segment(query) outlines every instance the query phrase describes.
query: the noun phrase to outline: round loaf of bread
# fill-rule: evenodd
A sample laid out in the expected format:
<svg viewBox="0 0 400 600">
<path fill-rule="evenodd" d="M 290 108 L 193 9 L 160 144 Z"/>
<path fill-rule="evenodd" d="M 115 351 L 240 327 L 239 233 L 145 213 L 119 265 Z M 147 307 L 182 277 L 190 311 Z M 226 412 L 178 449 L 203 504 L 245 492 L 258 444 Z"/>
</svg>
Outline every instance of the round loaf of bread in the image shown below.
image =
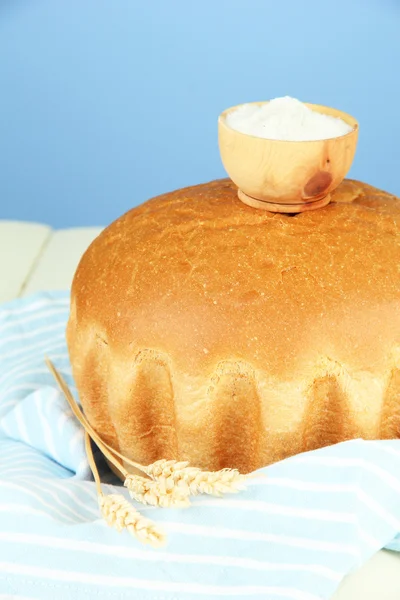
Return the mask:
<svg viewBox="0 0 400 600">
<path fill-rule="evenodd" d="M 103 440 L 129 458 L 146 465 L 160 458 L 184 460 L 206 470 L 234 467 L 245 473 L 293 454 L 353 438 L 375 439 L 400 437 L 400 200 L 363 183 L 347 180 L 334 192 L 331 204 L 322 209 L 295 215 L 274 214 L 248 207 L 238 200 L 236 187 L 226 179 L 161 195 L 126 213 L 98 236 L 83 256 L 73 282 L 67 337 L 74 378 L 86 416 Z"/>
</svg>

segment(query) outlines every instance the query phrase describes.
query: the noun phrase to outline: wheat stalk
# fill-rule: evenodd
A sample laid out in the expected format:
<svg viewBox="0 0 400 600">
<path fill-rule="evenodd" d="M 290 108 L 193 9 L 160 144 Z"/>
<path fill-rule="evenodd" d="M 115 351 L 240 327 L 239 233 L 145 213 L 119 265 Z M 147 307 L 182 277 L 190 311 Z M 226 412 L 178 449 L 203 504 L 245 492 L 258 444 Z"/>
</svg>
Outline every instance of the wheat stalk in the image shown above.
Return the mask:
<svg viewBox="0 0 400 600">
<path fill-rule="evenodd" d="M 85 417 L 75 400 L 64 379 L 48 358 L 46 362 L 49 369 L 55 378 L 69 405 L 73 413 L 85 430 L 95 442 L 104 455 L 120 472 L 124 478 L 124 484 L 127 488 L 132 498 L 144 504 L 150 504 L 154 506 L 167 507 L 186 507 L 190 505 L 188 494 L 183 489 L 179 490 L 168 484 L 161 482 L 156 482 L 151 479 L 129 474 L 121 462 L 114 456 L 114 452 L 125 461 L 131 464 L 142 471 L 146 476 L 145 467 L 128 459 L 108 446 L 95 431 Z"/>
<path fill-rule="evenodd" d="M 121 472 L 125 481 L 124 485 L 129 490 L 131 497 L 140 502 L 163 507 L 181 507 L 190 505 L 188 496 L 204 493 L 216 496 L 220 496 L 225 493 L 235 493 L 244 489 L 247 476 L 241 474 L 235 469 L 223 469 L 215 472 L 202 470 L 194 467 L 190 467 L 188 461 L 160 460 L 148 466 L 144 466 L 126 457 L 103 441 L 87 420 L 74 398 L 65 381 L 49 359 L 46 359 L 46 364 L 56 380 L 75 416 L 108 460 Z M 136 468 L 149 478 L 129 474 L 118 457 L 124 462 Z"/>
<path fill-rule="evenodd" d="M 101 513 L 108 525 L 116 529 L 120 532 L 125 528 L 142 543 L 147 543 L 155 547 L 159 547 L 165 543 L 166 539 L 162 531 L 150 520 L 142 516 L 122 495 L 118 494 L 104 495 L 102 491 L 100 479 L 97 467 L 94 458 L 89 434 L 85 430 L 85 447 L 88 461 L 94 477 L 98 496 L 98 500 Z"/>
</svg>

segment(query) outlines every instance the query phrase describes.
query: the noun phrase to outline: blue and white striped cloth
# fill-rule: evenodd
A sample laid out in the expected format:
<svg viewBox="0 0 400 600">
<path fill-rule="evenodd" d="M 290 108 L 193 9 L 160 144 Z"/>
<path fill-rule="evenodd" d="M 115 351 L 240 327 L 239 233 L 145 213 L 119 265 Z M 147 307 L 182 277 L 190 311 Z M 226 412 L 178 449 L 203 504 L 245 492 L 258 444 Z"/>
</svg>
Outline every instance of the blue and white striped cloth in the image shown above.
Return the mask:
<svg viewBox="0 0 400 600">
<path fill-rule="evenodd" d="M 400 441 L 368 442 L 357 440 L 295 457 L 263 469 L 265 475 L 250 481 L 246 492 L 221 499 L 199 496 L 187 510 L 138 507 L 140 511 L 163 525 L 169 540 L 167 547 L 157 550 L 142 546 L 126 532 L 120 534 L 106 526 L 99 516 L 95 489 L 85 456 L 82 430 L 75 420 L 44 364 L 44 356 L 48 354 L 72 387 L 71 373 L 64 337 L 69 298 L 67 293 L 46 293 L 5 305 L 0 311 L 0 594 L 7 594 L 14 598 L 120 600 L 207 600 L 227 597 L 272 599 L 315 600 L 330 598 L 344 576 L 384 546 L 400 551 L 400 494 Z M 105 491 L 115 490 L 115 482 L 104 464 L 102 468 Z"/>
</svg>

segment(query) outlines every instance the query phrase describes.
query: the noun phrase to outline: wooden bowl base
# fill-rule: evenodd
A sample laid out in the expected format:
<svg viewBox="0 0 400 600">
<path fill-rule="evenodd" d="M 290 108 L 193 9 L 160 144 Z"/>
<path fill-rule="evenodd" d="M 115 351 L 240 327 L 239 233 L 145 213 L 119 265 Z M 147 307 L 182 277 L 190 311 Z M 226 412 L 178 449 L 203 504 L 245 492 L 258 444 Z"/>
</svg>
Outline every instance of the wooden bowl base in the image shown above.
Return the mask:
<svg viewBox="0 0 400 600">
<path fill-rule="evenodd" d="M 272 212 L 285 213 L 299 213 L 324 207 L 330 203 L 331 197 L 329 194 L 315 201 L 295 204 L 281 204 L 257 199 L 247 195 L 239 189 L 238 192 L 238 196 L 241 201 L 247 205 L 252 207 Z"/>
</svg>

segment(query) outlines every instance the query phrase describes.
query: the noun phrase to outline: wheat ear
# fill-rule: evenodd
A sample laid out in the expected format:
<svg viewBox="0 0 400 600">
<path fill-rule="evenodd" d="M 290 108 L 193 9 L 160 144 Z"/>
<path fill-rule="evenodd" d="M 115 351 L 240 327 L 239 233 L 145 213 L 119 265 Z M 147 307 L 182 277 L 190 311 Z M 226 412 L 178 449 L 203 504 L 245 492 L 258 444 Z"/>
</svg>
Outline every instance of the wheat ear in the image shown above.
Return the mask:
<svg viewBox="0 0 400 600">
<path fill-rule="evenodd" d="M 98 500 L 101 513 L 108 525 L 116 529 L 120 532 L 124 529 L 128 530 L 130 534 L 137 538 L 140 542 L 149 544 L 155 547 L 159 547 L 165 543 L 166 539 L 162 531 L 150 520 L 142 516 L 122 495 L 118 494 L 104 495 L 101 488 L 101 484 L 91 445 L 91 440 L 89 434 L 85 431 L 85 445 L 88 461 L 95 480 L 98 496 Z"/>
<path fill-rule="evenodd" d="M 145 468 L 146 474 L 166 486 L 172 486 L 174 485 L 184 493 L 190 495 L 207 494 L 217 496 L 227 493 L 236 493 L 244 489 L 247 476 L 241 474 L 235 469 L 223 469 L 215 472 L 209 471 L 203 471 L 198 468 L 188 466 L 188 463 L 184 462 L 160 460 Z"/>
<path fill-rule="evenodd" d="M 146 504 L 168 508 L 170 507 L 183 508 L 190 506 L 189 495 L 189 491 L 177 486 L 172 482 L 168 482 L 163 480 L 157 481 L 134 475 L 128 475 L 125 480 L 124 485 L 129 491 L 131 497 L 137 501 Z"/>
<path fill-rule="evenodd" d="M 160 460 L 148 466 L 144 466 L 127 458 L 104 442 L 91 426 L 84 415 L 75 400 L 65 381 L 49 359 L 46 359 L 46 364 L 56 380 L 74 414 L 81 424 L 90 435 L 105 456 L 123 474 L 125 481 L 125 485 L 129 490 L 132 497 L 141 502 L 165 507 L 189 505 L 188 496 L 203 493 L 220 496 L 225 493 L 235 493 L 245 488 L 245 481 L 249 476 L 240 474 L 237 469 L 223 469 L 215 472 L 202 470 L 194 467 L 190 467 L 188 461 Z M 116 456 L 154 480 L 154 484 L 144 478 L 129 474 Z"/>
</svg>

